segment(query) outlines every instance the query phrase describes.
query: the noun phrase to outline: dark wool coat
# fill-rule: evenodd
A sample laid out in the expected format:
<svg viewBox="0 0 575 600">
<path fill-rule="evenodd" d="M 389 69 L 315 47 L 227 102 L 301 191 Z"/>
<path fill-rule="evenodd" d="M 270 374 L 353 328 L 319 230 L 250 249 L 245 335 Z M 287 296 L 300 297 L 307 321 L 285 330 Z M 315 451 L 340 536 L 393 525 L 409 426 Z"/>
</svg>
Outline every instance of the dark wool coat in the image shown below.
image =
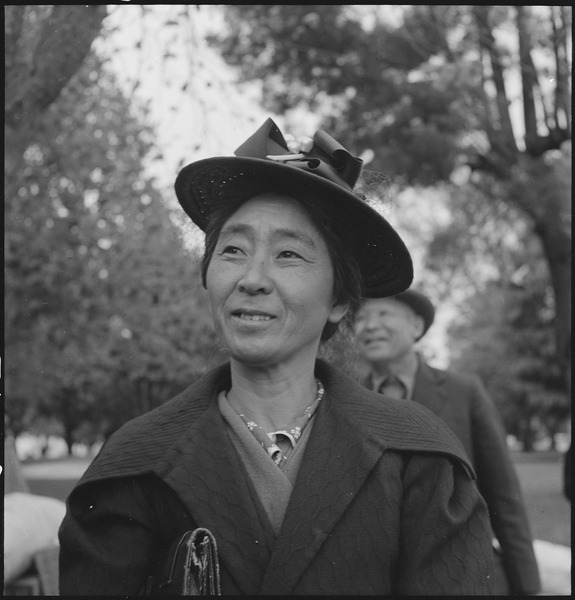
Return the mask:
<svg viewBox="0 0 575 600">
<path fill-rule="evenodd" d="M 540 579 L 527 516 L 518 479 L 507 448 L 505 431 L 500 416 L 482 384 L 477 378 L 436 369 L 421 360 L 414 384 L 413 400 L 428 408 L 448 424 L 461 441 L 476 471 L 478 487 L 487 503 L 494 534 L 502 548 L 502 562 L 512 593 L 533 594 L 540 590 Z"/>
<path fill-rule="evenodd" d="M 217 406 L 217 392 L 230 386 L 229 364 L 215 369 L 171 401 L 123 426 L 105 445 L 67 500 L 67 513 L 60 530 L 60 590 L 62 595 L 128 595 L 141 593 L 148 577 L 173 541 L 185 531 L 199 526 L 209 528 L 217 541 L 223 594 L 346 595 L 490 594 L 493 569 L 489 522 L 486 507 L 473 481 L 473 473 L 455 436 L 438 418 L 418 404 L 384 399 L 362 387 L 319 360 L 316 371 L 326 391 L 316 417 L 280 533 L 276 538 L 229 437 Z"/>
</svg>

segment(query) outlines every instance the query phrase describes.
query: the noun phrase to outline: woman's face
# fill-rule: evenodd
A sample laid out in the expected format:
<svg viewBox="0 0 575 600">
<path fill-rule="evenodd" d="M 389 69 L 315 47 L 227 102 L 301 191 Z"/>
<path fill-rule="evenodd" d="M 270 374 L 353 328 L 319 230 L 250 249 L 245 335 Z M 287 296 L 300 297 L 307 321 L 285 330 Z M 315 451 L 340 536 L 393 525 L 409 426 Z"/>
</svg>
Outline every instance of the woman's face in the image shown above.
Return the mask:
<svg viewBox="0 0 575 600">
<path fill-rule="evenodd" d="M 298 365 L 315 359 L 325 322 L 337 322 L 346 314 L 347 306 L 335 302 L 333 268 L 326 243 L 301 205 L 293 198 L 274 193 L 266 193 L 245 202 L 224 224 L 207 270 L 206 284 L 216 331 L 236 361 L 253 366 L 264 367 Z"/>
</svg>

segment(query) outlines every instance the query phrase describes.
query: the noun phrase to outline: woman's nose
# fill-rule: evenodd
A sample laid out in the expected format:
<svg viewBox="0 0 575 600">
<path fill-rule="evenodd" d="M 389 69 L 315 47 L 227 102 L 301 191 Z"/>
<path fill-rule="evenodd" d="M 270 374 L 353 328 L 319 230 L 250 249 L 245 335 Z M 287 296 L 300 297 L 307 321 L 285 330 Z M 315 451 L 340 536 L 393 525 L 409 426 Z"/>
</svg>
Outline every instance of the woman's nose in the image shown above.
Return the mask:
<svg viewBox="0 0 575 600">
<path fill-rule="evenodd" d="M 246 269 L 242 276 L 238 282 L 238 289 L 249 294 L 266 293 L 270 293 L 272 289 L 272 282 L 270 276 L 268 262 L 264 259 L 258 258 L 254 258 L 246 265 Z"/>
</svg>

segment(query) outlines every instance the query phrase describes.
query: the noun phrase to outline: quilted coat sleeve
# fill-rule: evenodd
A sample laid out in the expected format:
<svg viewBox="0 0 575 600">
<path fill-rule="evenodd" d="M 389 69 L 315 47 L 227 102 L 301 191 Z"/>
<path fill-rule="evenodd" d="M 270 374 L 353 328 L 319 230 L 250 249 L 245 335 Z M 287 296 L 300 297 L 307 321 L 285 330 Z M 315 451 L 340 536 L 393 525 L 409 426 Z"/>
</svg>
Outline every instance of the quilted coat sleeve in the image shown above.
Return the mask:
<svg viewBox="0 0 575 600">
<path fill-rule="evenodd" d="M 533 594 L 538 592 L 540 588 L 539 574 L 527 515 L 518 478 L 507 448 L 504 428 L 495 406 L 479 381 L 473 381 L 471 425 L 473 438 L 474 464 L 477 474 L 479 489 L 487 503 L 494 533 L 502 548 L 505 570 L 513 593 L 526 594 Z"/>
<path fill-rule="evenodd" d="M 180 532 L 194 525 L 186 522 L 187 516 L 177 501 L 162 483 L 150 478 L 147 484 L 140 478 L 126 479 L 112 479 L 84 486 L 74 491 L 68 500 L 68 509 L 59 531 L 60 547 L 60 594 L 76 596 L 91 595 L 134 595 L 142 592 L 148 576 L 154 569 L 165 545 Z M 153 499 L 156 495 L 162 504 Z M 159 518 L 163 524 L 159 528 Z M 162 537 L 157 533 L 162 530 Z"/>
<path fill-rule="evenodd" d="M 474 483 L 461 467 L 440 456 L 431 458 L 422 454 L 414 454 L 409 461 L 403 481 L 404 494 L 401 512 L 400 552 L 398 564 L 398 578 L 395 589 L 400 595 L 488 595 L 493 593 L 492 587 L 494 571 L 489 526 L 486 505 L 478 493 Z"/>
</svg>

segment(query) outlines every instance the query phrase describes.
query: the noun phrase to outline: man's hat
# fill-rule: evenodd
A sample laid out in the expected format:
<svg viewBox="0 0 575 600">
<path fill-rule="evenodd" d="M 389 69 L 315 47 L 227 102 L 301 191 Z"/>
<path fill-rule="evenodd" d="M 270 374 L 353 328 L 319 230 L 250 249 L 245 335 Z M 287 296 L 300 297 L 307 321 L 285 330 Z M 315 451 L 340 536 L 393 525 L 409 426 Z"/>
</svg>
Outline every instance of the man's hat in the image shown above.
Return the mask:
<svg viewBox="0 0 575 600">
<path fill-rule="evenodd" d="M 424 330 L 418 338 L 418 340 L 423 337 L 433 323 L 435 315 L 435 310 L 433 305 L 426 295 L 420 292 L 415 290 L 410 289 L 394 297 L 394 299 L 403 303 L 410 307 L 415 313 L 423 318 L 424 322 Z"/>
<path fill-rule="evenodd" d="M 182 169 L 176 178 L 175 189 L 179 202 L 195 224 L 205 232 L 212 210 L 227 203 L 239 203 L 263 192 L 275 191 L 325 206 L 334 223 L 350 233 L 351 249 L 360 267 L 364 297 L 384 297 L 396 295 L 407 289 L 413 280 L 413 269 L 410 254 L 398 234 L 388 222 L 353 190 L 361 173 L 363 161 L 353 156 L 342 146 L 322 130 L 318 130 L 305 146 L 307 150 L 296 152 L 290 150 L 284 137 L 274 122 L 270 118 L 235 151 L 235 156 L 208 158 L 191 163 Z"/>
</svg>

